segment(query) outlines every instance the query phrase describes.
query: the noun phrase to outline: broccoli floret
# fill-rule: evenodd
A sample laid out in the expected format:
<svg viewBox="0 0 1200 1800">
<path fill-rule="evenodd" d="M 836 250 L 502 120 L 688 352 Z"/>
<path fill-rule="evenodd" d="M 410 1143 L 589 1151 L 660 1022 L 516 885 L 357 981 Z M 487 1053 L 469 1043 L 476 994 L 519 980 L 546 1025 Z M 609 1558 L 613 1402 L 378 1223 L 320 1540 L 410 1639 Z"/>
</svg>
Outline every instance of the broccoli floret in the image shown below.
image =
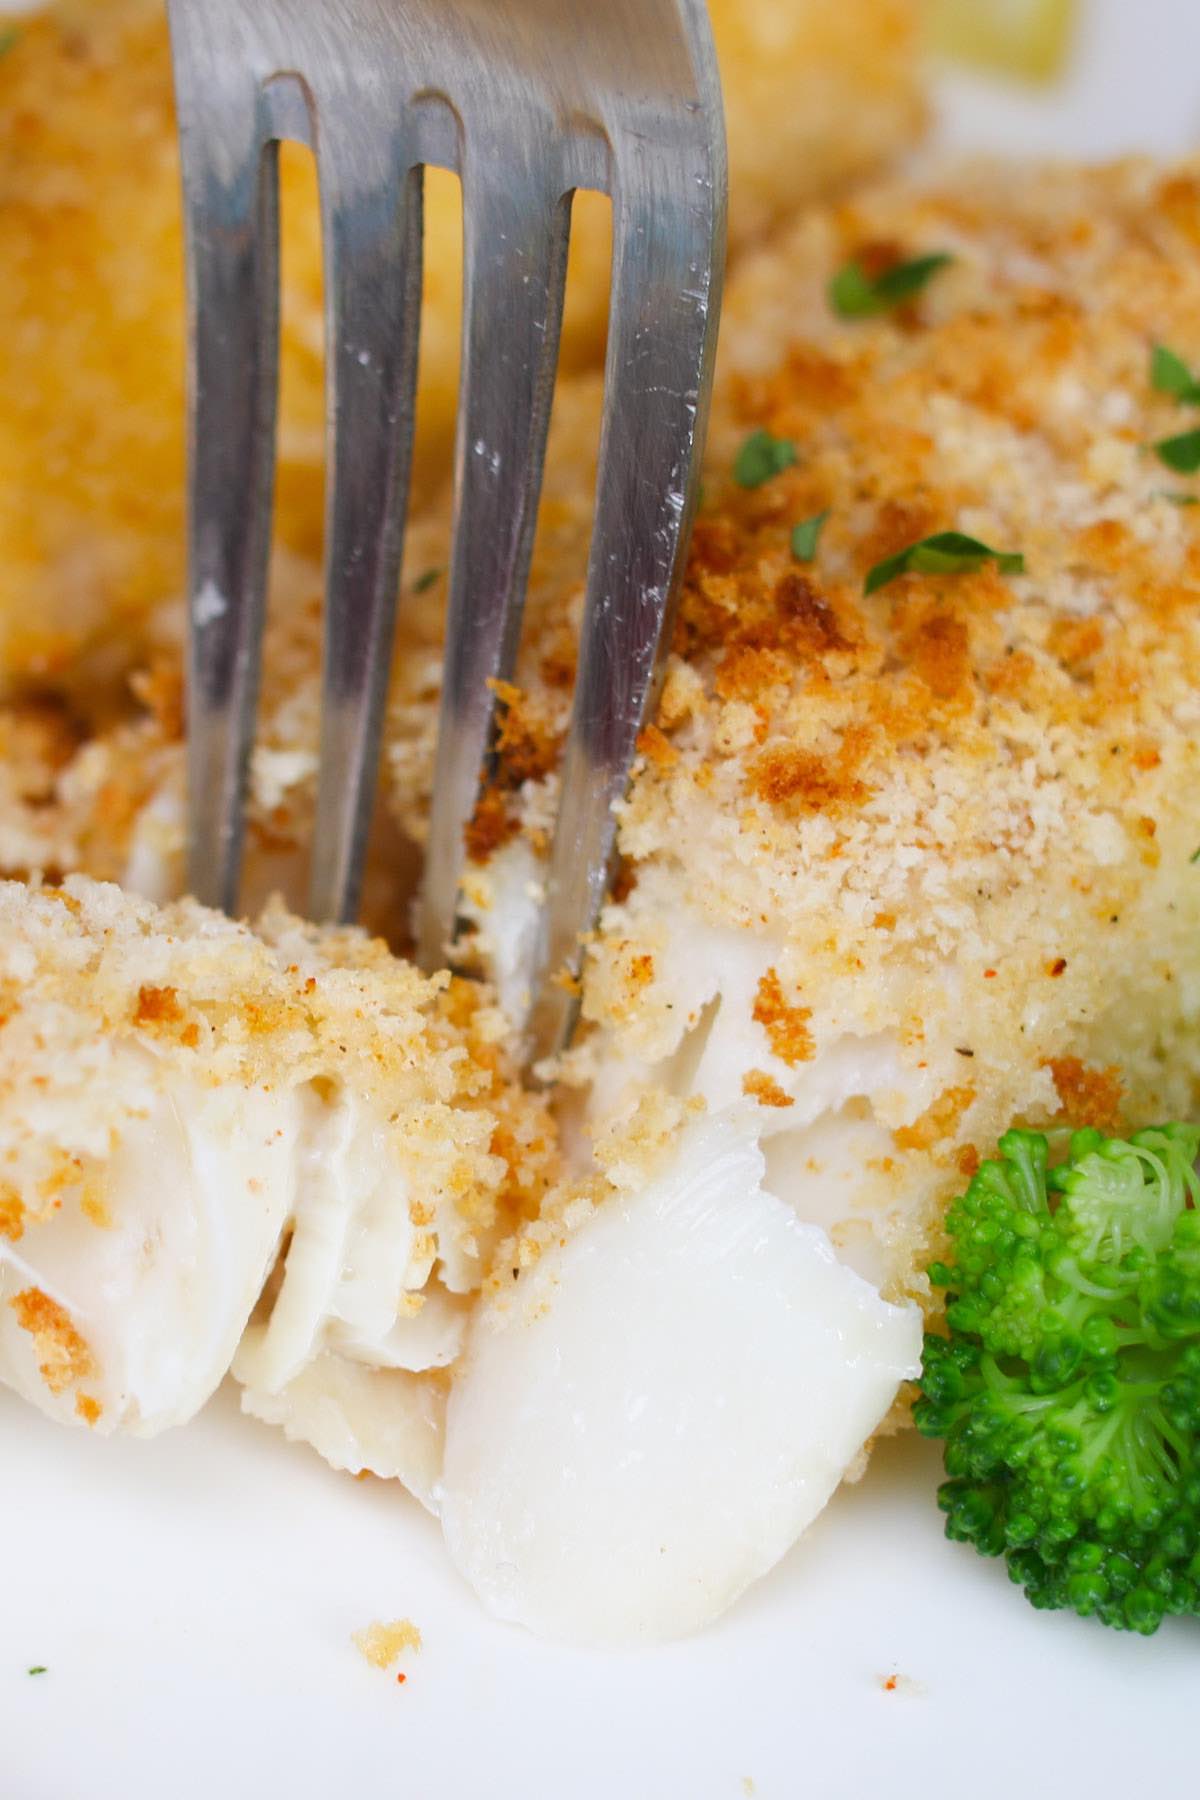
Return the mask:
<svg viewBox="0 0 1200 1800">
<path fill-rule="evenodd" d="M 1000 1159 L 983 1164 L 945 1219 L 955 1261 L 931 1266 L 931 1280 L 947 1291 L 946 1335 L 927 1334 L 916 1420 L 923 1435 L 944 1439 L 947 1480 L 938 1491 L 949 1537 L 1006 1559 L 1010 1575 L 1038 1608 L 1072 1608 L 1112 1626 L 1152 1634 L 1167 1614 L 1200 1614 L 1200 1224 L 1199 1127 L 1171 1123 L 1118 1140 L 1091 1130 L 1075 1132 L 1066 1161 L 1050 1169 L 1045 1135 L 1013 1129 L 1000 1140 Z"/>
</svg>

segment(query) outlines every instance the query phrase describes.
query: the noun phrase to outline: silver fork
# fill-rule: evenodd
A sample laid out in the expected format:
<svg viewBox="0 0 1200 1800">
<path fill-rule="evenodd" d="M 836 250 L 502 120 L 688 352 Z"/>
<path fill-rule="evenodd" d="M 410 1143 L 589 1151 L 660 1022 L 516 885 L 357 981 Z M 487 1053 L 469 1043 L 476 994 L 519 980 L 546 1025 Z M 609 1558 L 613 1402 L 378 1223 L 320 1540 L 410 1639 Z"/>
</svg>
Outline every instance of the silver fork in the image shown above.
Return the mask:
<svg viewBox="0 0 1200 1800">
<path fill-rule="evenodd" d="M 465 306 L 445 667 L 420 940 L 425 965 L 444 963 L 454 937 L 466 822 L 475 807 L 493 728 L 493 680 L 511 674 L 518 641 L 557 356 L 572 191 L 591 187 L 612 195 L 614 244 L 603 432 L 578 673 L 531 988 L 536 994 L 529 1047 L 543 1055 L 563 1041 L 572 1023 L 571 981 L 607 882 L 619 803 L 660 664 L 691 516 L 712 371 L 723 259 L 725 172 L 719 90 L 704 0 L 169 0 L 182 150 L 190 339 L 189 880 L 197 897 L 232 912 L 239 887 L 245 778 L 256 708 L 269 541 L 277 371 L 278 253 L 277 142 L 293 138 L 314 147 L 320 178 L 327 318 L 327 513 L 321 743 L 309 910 L 316 919 L 351 920 L 357 910 L 387 687 L 411 451 L 420 290 L 422 166 L 458 170 L 464 196 Z"/>
</svg>

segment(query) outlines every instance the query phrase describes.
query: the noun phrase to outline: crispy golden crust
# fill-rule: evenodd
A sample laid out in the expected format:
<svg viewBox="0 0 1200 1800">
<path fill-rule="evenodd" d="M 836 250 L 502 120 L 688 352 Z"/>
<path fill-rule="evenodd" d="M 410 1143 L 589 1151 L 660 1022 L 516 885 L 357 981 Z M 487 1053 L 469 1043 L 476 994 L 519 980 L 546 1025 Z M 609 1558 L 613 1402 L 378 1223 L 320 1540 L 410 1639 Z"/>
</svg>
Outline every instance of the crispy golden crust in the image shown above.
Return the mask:
<svg viewBox="0 0 1200 1800">
<path fill-rule="evenodd" d="M 7 396 L 0 422 L 0 678 L 56 682 L 87 701 L 137 653 L 146 616 L 181 590 L 183 566 L 182 252 L 166 20 L 160 0 L 58 0 L 24 21 L 0 62 L 0 390 Z M 920 125 L 915 0 L 791 0 L 716 0 L 712 14 L 725 77 L 733 174 L 734 239 L 755 237 L 789 205 L 854 175 L 913 137 Z M 319 550 L 323 472 L 323 337 L 316 190 L 311 158 L 290 144 L 282 149 L 284 319 L 276 534 L 292 552 L 313 558 Z M 456 403 L 461 289 L 461 214 L 457 181 L 437 169 L 427 175 L 417 484 L 430 492 L 447 464 Z M 608 207 L 597 195 L 580 195 L 575 207 L 563 356 L 567 368 L 592 366 L 602 353 L 607 299 Z"/>
</svg>

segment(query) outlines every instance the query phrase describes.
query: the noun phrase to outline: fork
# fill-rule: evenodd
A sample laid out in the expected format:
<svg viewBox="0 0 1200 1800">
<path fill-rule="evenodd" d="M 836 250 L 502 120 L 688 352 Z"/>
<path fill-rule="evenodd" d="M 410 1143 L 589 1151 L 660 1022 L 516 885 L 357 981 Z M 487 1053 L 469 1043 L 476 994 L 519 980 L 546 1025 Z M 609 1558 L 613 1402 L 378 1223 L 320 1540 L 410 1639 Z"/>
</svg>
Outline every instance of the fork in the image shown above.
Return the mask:
<svg viewBox="0 0 1200 1800">
<path fill-rule="evenodd" d="M 495 683 L 511 674 L 518 644 L 557 360 L 572 192 L 589 187 L 612 195 L 614 249 L 599 475 L 576 684 L 534 959 L 529 1051 L 545 1056 L 570 1035 L 582 941 L 602 902 L 637 734 L 655 690 L 694 503 L 719 313 L 726 183 L 719 84 L 702 0 L 169 0 L 182 161 L 189 331 L 188 875 L 195 896 L 229 912 L 237 906 L 245 787 L 257 699 L 269 545 L 278 353 L 278 141 L 298 140 L 315 150 L 320 181 L 327 324 L 327 480 L 322 715 L 309 910 L 317 920 L 351 920 L 357 912 L 388 683 L 411 453 L 420 297 L 423 166 L 457 170 L 464 197 L 464 320 L 444 673 L 418 952 L 428 968 L 453 953 L 466 824 L 476 804 L 492 738 Z"/>
</svg>

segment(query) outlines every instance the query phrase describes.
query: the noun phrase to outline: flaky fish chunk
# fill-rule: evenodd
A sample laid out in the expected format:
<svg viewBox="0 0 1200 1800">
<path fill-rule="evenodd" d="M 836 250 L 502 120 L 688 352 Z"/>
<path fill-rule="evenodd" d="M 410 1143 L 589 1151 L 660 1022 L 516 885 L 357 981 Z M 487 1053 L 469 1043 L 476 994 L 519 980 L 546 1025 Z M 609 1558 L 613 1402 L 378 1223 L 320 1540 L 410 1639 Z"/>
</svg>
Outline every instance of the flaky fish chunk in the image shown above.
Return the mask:
<svg viewBox="0 0 1200 1800">
<path fill-rule="evenodd" d="M 922 1324 L 918 1307 L 888 1305 L 871 1284 L 839 1261 L 825 1233 L 763 1186 L 764 1158 L 736 1115 L 683 1118 L 656 1143 L 637 1145 L 638 1129 L 608 1148 L 607 1180 L 554 1206 L 509 1249 L 474 1317 L 466 1356 L 449 1394 L 444 1471 L 436 1493 L 450 1554 L 490 1611 L 552 1639 L 626 1647 L 677 1637 L 708 1624 L 776 1563 L 820 1512 L 892 1405 L 900 1383 L 919 1372 Z"/>
<path fill-rule="evenodd" d="M 343 1467 L 355 1461 L 346 1436 L 334 1447 L 327 1422 L 308 1429 L 292 1415 L 332 1391 L 349 1419 L 368 1373 L 383 1420 L 357 1460 L 428 1491 L 437 1459 L 445 1368 L 458 1354 L 469 1295 L 479 1287 L 492 1245 L 535 1201 L 553 1165 L 553 1132 L 543 1107 L 507 1078 L 496 1013 L 480 990 L 445 976 L 428 980 L 358 931 L 315 931 L 275 907 L 252 930 L 185 901 L 161 911 L 108 885 L 72 876 L 61 889 L 0 885 L 0 1377 L 51 1416 L 145 1436 L 190 1418 L 225 1375 L 244 1336 L 237 1366 L 257 1412 L 337 1449 Z"/>
</svg>

